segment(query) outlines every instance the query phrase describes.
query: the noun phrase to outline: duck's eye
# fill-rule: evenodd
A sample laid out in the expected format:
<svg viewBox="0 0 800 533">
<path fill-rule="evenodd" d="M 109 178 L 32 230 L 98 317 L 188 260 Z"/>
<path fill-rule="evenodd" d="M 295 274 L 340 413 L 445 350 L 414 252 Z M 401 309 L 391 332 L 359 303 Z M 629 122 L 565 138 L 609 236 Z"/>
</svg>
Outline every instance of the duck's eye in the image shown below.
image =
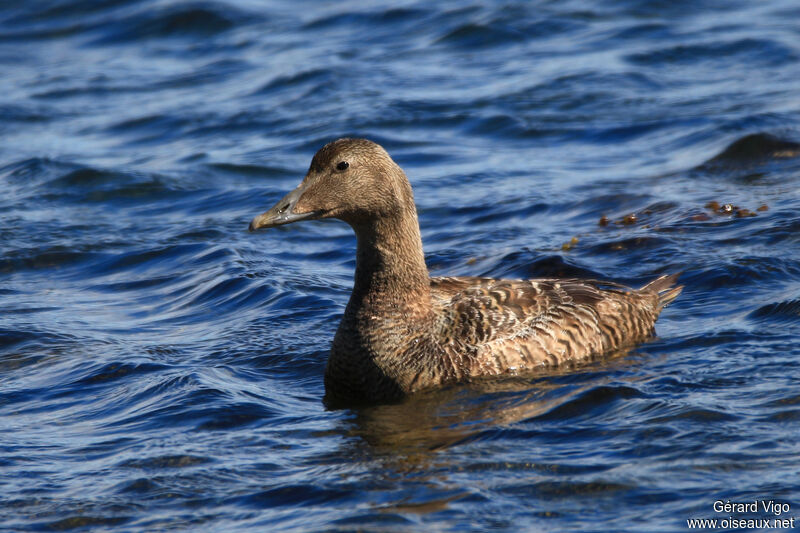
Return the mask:
<svg viewBox="0 0 800 533">
<path fill-rule="evenodd" d="M 340 171 L 344 171 L 345 170 L 349 167 L 349 163 L 346 161 L 342 161 L 337 164 L 336 169 Z"/>
</svg>

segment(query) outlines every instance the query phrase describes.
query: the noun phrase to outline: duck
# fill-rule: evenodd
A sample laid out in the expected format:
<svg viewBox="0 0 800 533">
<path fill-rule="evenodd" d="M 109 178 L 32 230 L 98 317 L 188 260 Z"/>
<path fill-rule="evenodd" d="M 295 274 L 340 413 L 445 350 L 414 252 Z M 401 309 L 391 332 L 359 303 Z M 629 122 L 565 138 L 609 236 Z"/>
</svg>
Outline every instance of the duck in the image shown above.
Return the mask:
<svg viewBox="0 0 800 533">
<path fill-rule="evenodd" d="M 382 146 L 367 139 L 343 138 L 324 145 L 313 157 L 303 181 L 268 210 L 252 219 L 248 229 L 252 231 L 308 220 L 335 218 L 349 224 L 356 234 L 356 262 L 353 289 L 331 346 L 324 376 L 325 400 L 332 404 L 350 403 L 367 404 L 396 402 L 418 392 L 476 380 L 537 373 L 582 362 L 629 348 L 650 338 L 660 311 L 680 294 L 683 286 L 675 286 L 679 273 L 663 275 L 638 289 L 607 281 L 567 278 L 523 279 L 497 279 L 485 277 L 431 277 L 426 266 L 415 201 L 408 177 Z"/>
</svg>

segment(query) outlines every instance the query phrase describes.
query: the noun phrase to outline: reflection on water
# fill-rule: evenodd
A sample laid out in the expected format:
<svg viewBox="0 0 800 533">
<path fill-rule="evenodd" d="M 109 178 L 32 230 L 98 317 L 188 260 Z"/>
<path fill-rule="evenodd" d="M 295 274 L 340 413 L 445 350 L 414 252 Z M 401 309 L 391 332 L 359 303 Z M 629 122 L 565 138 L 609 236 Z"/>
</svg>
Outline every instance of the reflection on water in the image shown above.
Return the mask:
<svg viewBox="0 0 800 533">
<path fill-rule="evenodd" d="M 566 420 L 587 415 L 600 404 L 605 404 L 627 396 L 633 389 L 623 383 L 640 379 L 632 376 L 613 382 L 608 373 L 609 369 L 620 369 L 634 363 L 625 359 L 627 351 L 609 356 L 601 361 L 548 372 L 539 376 L 482 379 L 440 390 L 425 391 L 397 403 L 356 408 L 348 435 L 358 437 L 388 461 L 399 461 L 392 466 L 400 472 L 437 457 L 437 452 L 466 443 L 492 439 L 517 423 L 534 424 L 538 421 Z"/>
</svg>

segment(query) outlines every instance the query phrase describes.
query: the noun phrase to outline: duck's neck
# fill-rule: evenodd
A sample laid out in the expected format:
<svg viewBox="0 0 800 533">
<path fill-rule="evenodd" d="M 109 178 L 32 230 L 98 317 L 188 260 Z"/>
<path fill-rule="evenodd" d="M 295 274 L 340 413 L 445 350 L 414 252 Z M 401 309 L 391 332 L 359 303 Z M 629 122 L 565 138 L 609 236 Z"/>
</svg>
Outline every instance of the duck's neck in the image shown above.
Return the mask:
<svg viewBox="0 0 800 533">
<path fill-rule="evenodd" d="M 378 218 L 365 223 L 353 226 L 357 236 L 357 257 L 354 287 L 349 306 L 362 309 L 394 308 L 400 310 L 412 305 L 417 312 L 426 312 L 430 307 L 430 285 L 429 274 L 425 264 L 423 251 L 416 211 L 413 205 L 398 212 L 395 216 Z"/>
</svg>

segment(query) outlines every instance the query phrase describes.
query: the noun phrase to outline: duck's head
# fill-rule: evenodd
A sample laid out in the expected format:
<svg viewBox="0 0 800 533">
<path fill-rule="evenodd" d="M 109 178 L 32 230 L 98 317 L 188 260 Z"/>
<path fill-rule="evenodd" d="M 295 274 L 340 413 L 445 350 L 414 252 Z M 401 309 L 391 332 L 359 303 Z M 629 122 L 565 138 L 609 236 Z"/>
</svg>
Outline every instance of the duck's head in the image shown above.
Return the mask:
<svg viewBox="0 0 800 533">
<path fill-rule="evenodd" d="M 380 145 L 364 139 L 339 139 L 324 146 L 314 156 L 307 174 L 298 187 L 289 193 L 269 210 L 253 219 L 249 227 L 250 231 L 306 220 L 326 218 L 338 218 L 356 227 L 376 219 L 395 215 L 409 209 L 415 211 L 411 189 L 405 174 Z"/>
</svg>

